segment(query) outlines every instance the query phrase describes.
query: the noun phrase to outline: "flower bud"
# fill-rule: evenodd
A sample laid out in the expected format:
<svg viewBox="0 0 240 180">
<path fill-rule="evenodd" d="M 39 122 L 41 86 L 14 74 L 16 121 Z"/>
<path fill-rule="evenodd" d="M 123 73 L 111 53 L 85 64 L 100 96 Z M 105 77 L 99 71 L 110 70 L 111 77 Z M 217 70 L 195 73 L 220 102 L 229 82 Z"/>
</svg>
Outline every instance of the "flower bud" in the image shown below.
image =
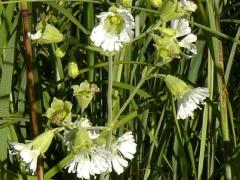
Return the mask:
<svg viewBox="0 0 240 180">
<path fill-rule="evenodd" d="M 36 29 L 37 31 L 41 30 L 42 34 L 40 38 L 36 40 L 37 43 L 42 44 L 48 44 L 55 43 L 63 41 L 63 35 L 57 28 L 50 24 L 46 23 L 43 23 L 42 21 L 37 24 Z"/>
<path fill-rule="evenodd" d="M 176 98 L 180 98 L 187 92 L 192 89 L 192 87 L 188 85 L 183 81 L 175 77 L 176 76 L 167 75 L 164 79 L 165 82 L 169 90 Z"/>
<path fill-rule="evenodd" d="M 78 76 L 78 70 L 79 72 L 78 67 L 78 66 L 76 62 L 69 62 L 68 65 L 68 76 L 74 79 Z"/>
<path fill-rule="evenodd" d="M 151 5 L 156 8 L 160 8 L 162 5 L 162 0 L 150 0 Z"/>
<path fill-rule="evenodd" d="M 69 43 L 64 43 L 59 47 L 57 47 L 55 53 L 56 57 L 63 58 L 65 55 L 69 45 L 67 44 Z"/>
</svg>

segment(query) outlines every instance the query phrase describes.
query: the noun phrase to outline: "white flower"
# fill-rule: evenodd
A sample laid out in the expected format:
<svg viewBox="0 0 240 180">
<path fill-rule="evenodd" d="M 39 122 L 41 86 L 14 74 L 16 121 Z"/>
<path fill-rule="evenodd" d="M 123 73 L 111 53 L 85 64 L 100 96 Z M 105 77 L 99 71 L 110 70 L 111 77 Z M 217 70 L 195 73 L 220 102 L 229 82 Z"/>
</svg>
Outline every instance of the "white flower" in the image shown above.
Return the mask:
<svg viewBox="0 0 240 180">
<path fill-rule="evenodd" d="M 101 174 L 99 173 L 106 172 L 109 168 L 109 162 L 107 161 L 109 154 L 110 153 L 103 148 L 101 147 L 94 147 L 87 149 L 83 149 L 79 151 L 65 168 L 68 168 L 68 173 L 73 173 L 77 172 L 77 177 L 80 178 L 89 179 L 91 175 L 95 176 L 97 174 Z"/>
<path fill-rule="evenodd" d="M 182 5 L 184 9 L 188 11 L 195 12 L 197 8 L 197 6 L 194 2 L 186 0 L 181 0 L 180 4 Z"/>
<path fill-rule="evenodd" d="M 201 109 L 198 105 L 200 104 L 204 104 L 204 99 L 205 101 L 206 97 L 209 97 L 209 92 L 208 88 L 200 87 L 187 91 L 182 97 L 178 99 L 177 117 L 177 119 L 184 119 L 190 116 L 191 117 L 193 118 L 193 111 L 198 108 Z"/>
<path fill-rule="evenodd" d="M 112 153 L 111 154 L 110 158 L 113 168 L 117 173 L 117 174 L 121 174 L 122 173 L 124 169 L 123 168 L 128 166 L 128 161 L 125 159 L 132 160 L 134 156 L 134 155 L 136 152 L 136 148 L 137 144 L 136 144 L 133 136 L 131 131 L 125 133 L 120 137 L 118 138 L 116 142 L 114 142 L 111 148 Z M 111 172 L 111 169 L 110 170 Z"/>
<path fill-rule="evenodd" d="M 171 21 L 171 28 L 175 29 L 176 31 L 175 39 L 176 38 L 182 38 L 179 42 L 179 46 L 187 49 L 194 54 L 197 54 L 197 49 L 195 45 L 193 43 L 197 41 L 197 37 L 193 34 L 191 32 L 191 27 L 190 29 L 188 20 L 184 19 L 176 19 Z M 189 58 L 192 56 L 188 56 Z"/>
<path fill-rule="evenodd" d="M 102 47 L 104 51 L 119 51 L 125 42 L 126 43 L 130 42 L 133 38 L 134 33 L 133 30 L 135 28 L 135 24 L 133 16 L 124 8 L 120 7 L 121 8 L 111 7 L 109 12 L 103 12 L 99 15 L 96 17 L 100 19 L 100 23 L 93 30 L 91 34 L 90 38 L 94 43 L 97 47 Z"/>
<path fill-rule="evenodd" d="M 42 34 L 42 30 L 38 30 L 36 33 L 32 34 L 29 32 L 28 33 L 28 37 L 32 40 L 37 40 L 41 38 Z"/>
<path fill-rule="evenodd" d="M 31 143 L 27 144 L 20 143 L 16 143 L 10 142 L 9 145 L 10 145 L 10 149 L 9 153 L 14 155 L 15 154 L 19 153 L 22 160 L 27 166 L 28 170 L 34 174 L 36 170 L 37 166 L 37 161 L 39 154 L 40 156 L 40 151 L 36 149 L 33 149 L 33 147 Z"/>
</svg>

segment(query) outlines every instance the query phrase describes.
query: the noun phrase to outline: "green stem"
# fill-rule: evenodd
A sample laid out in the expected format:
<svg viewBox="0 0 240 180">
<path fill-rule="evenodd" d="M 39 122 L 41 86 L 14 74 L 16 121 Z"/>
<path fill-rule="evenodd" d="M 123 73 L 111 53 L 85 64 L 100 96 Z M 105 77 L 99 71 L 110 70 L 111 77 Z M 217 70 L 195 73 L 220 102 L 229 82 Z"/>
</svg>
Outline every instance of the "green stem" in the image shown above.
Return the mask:
<svg viewBox="0 0 240 180">
<path fill-rule="evenodd" d="M 84 9 L 86 9 L 86 11 L 84 13 L 86 17 L 85 19 L 86 21 L 84 22 L 88 30 L 91 30 L 94 26 L 94 8 L 93 3 L 84 3 Z M 87 50 L 87 56 L 88 66 L 93 66 L 95 64 L 94 59 L 95 61 L 94 53 L 95 52 L 91 50 Z M 93 82 L 94 80 L 94 71 L 93 69 L 88 72 L 88 80 L 89 82 Z M 88 36 L 87 40 L 88 43 L 86 44 L 90 44 L 91 41 L 89 37 Z"/>
<path fill-rule="evenodd" d="M 112 121 L 112 103 L 113 83 L 113 58 L 114 57 L 110 56 L 108 58 L 109 69 L 108 67 L 108 84 L 107 101 L 108 110 L 107 123 L 108 128 L 111 125 Z M 112 130 L 109 130 L 107 135 L 106 144 L 106 149 L 109 149 L 111 144 L 112 136 Z M 109 179 L 109 178 L 105 176 L 107 175 L 104 173 L 100 175 L 100 180 L 104 180 Z"/>
<path fill-rule="evenodd" d="M 227 101 L 227 89 L 224 76 L 224 69 L 223 64 L 224 66 L 223 57 L 223 50 L 222 43 L 216 39 L 217 38 L 212 37 L 210 43 L 212 43 L 212 54 L 217 71 L 217 79 L 218 87 L 220 98 L 220 105 L 221 123 L 223 138 L 225 154 L 226 161 L 225 162 L 225 175 L 227 180 L 228 180 L 232 179 L 231 170 L 231 166 L 229 162 L 230 156 L 229 152 L 230 138 L 228 123 Z M 210 28 L 214 30 L 215 31 L 220 31 L 220 21 L 219 12 L 217 4 L 214 4 L 214 2 L 210 0 L 207 0 L 207 7 L 209 14 L 209 18 Z"/>
<path fill-rule="evenodd" d="M 113 83 L 113 60 L 112 56 L 108 58 L 109 63 L 108 76 L 108 84 L 107 101 L 108 111 L 107 126 L 110 126 L 112 122 L 112 97 L 113 87 L 112 89 Z M 106 147 L 108 150 L 109 148 L 111 143 L 112 133 L 113 132 L 109 131 L 107 136 Z"/>
</svg>

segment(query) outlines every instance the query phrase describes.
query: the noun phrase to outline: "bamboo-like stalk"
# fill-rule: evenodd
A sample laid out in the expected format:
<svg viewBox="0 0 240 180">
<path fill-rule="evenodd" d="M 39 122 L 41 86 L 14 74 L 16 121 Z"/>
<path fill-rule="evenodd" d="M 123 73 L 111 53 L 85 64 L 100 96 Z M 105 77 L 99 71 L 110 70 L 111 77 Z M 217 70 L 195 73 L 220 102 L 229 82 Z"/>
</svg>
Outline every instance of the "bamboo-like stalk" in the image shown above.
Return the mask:
<svg viewBox="0 0 240 180">
<path fill-rule="evenodd" d="M 224 76 L 224 69 L 223 64 L 224 66 L 223 57 L 223 48 L 221 42 L 221 41 L 216 40 L 218 39 L 212 37 L 211 39 L 212 45 L 212 54 L 216 68 L 218 89 L 220 97 L 219 96 L 220 106 L 220 113 L 221 125 L 223 137 L 224 146 L 225 158 L 225 175 L 226 179 L 232 179 L 231 168 L 231 166 L 229 162 L 230 158 L 229 152 L 230 137 L 228 123 L 227 101 L 227 89 Z M 213 1 L 208 0 L 207 2 L 207 6 L 209 14 L 209 20 L 210 26 L 213 30 L 220 31 L 220 27 L 219 23 L 220 23 L 218 8 L 216 4 L 215 3 L 215 6 Z"/>
<path fill-rule="evenodd" d="M 31 123 L 32 128 L 34 137 L 40 134 L 41 128 L 41 123 L 39 119 L 39 114 L 37 108 L 37 101 L 36 97 L 37 97 L 35 89 L 36 89 L 36 85 L 37 79 L 36 74 L 34 74 L 32 48 L 31 41 L 29 37 L 28 36 L 28 32 L 30 32 L 30 22 L 29 17 L 28 2 L 24 1 L 20 3 L 21 7 L 21 11 L 23 24 L 23 28 L 24 46 L 24 57 L 26 65 L 27 73 L 27 83 L 29 96 L 29 100 Z M 42 180 L 44 179 L 43 174 L 43 164 L 41 158 L 39 158 L 38 161 L 37 170 L 38 180 Z"/>
<path fill-rule="evenodd" d="M 93 30 L 92 29 L 94 26 L 94 7 L 93 3 L 85 2 L 87 3 L 83 3 L 84 7 L 84 13 L 83 11 L 85 17 L 84 20 L 85 27 L 89 30 Z M 95 58 L 94 51 L 88 49 L 87 52 L 87 58 L 88 66 L 93 66 L 95 63 Z M 93 69 L 88 72 L 88 80 L 89 82 L 93 82 L 94 80 L 94 69 Z M 89 37 L 86 40 L 87 44 L 90 44 L 91 41 Z"/>
</svg>

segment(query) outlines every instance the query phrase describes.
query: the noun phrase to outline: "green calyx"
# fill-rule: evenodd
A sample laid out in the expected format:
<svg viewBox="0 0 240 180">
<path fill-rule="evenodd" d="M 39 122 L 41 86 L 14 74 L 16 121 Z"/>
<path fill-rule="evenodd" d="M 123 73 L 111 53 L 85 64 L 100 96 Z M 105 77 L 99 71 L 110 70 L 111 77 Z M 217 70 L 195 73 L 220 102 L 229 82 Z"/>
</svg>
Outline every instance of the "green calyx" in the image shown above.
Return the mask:
<svg viewBox="0 0 240 180">
<path fill-rule="evenodd" d="M 33 140 L 31 143 L 33 147 L 33 149 L 36 149 L 40 151 L 42 155 L 43 154 L 46 152 L 50 145 L 54 136 L 54 130 L 49 130 L 41 134 L 34 139 Z"/>
<path fill-rule="evenodd" d="M 73 94 L 75 97 L 81 109 L 84 110 L 89 104 L 93 98 L 95 94 L 95 92 L 99 92 L 99 88 L 94 84 L 91 84 L 86 81 L 83 82 L 79 85 L 74 85 L 72 86 L 73 90 Z"/>
<path fill-rule="evenodd" d="M 72 147 L 74 152 L 76 152 L 85 147 L 89 147 L 93 145 L 92 141 L 89 137 L 87 130 L 83 128 L 79 127 L 74 133 L 73 137 L 72 138 Z"/>
<path fill-rule="evenodd" d="M 168 63 L 169 62 L 173 59 L 176 58 L 180 58 L 180 47 L 177 40 L 174 38 L 170 36 L 163 36 L 163 37 L 153 34 L 153 38 L 155 43 L 154 45 L 156 48 L 158 52 L 158 54 L 161 59 L 164 63 Z"/>
<path fill-rule="evenodd" d="M 175 77 L 176 76 L 167 75 L 164 80 L 170 92 L 177 98 L 181 98 L 188 92 L 192 89 L 192 87 L 188 85 L 183 81 Z"/>
<path fill-rule="evenodd" d="M 37 43 L 42 44 L 46 44 L 57 43 L 63 41 L 64 37 L 62 33 L 54 26 L 50 24 L 46 23 L 45 23 L 42 21 L 37 24 L 36 29 L 37 31 L 40 30 L 42 31 L 42 36 L 37 40 L 36 41 Z"/>
<path fill-rule="evenodd" d="M 167 0 L 166 2 L 165 0 L 161 7 L 159 11 L 161 12 L 161 15 L 160 16 L 162 20 L 166 22 L 174 19 L 180 18 L 187 13 L 186 12 L 182 7 L 180 7 L 179 3 L 172 0 Z"/>
<path fill-rule="evenodd" d="M 59 99 L 54 97 L 52 104 L 51 102 L 51 107 L 47 109 L 46 115 L 50 120 L 51 118 L 51 123 L 55 124 L 59 126 L 64 126 L 68 125 L 71 121 L 71 115 L 72 103 L 68 101 L 63 101 Z"/>
</svg>

